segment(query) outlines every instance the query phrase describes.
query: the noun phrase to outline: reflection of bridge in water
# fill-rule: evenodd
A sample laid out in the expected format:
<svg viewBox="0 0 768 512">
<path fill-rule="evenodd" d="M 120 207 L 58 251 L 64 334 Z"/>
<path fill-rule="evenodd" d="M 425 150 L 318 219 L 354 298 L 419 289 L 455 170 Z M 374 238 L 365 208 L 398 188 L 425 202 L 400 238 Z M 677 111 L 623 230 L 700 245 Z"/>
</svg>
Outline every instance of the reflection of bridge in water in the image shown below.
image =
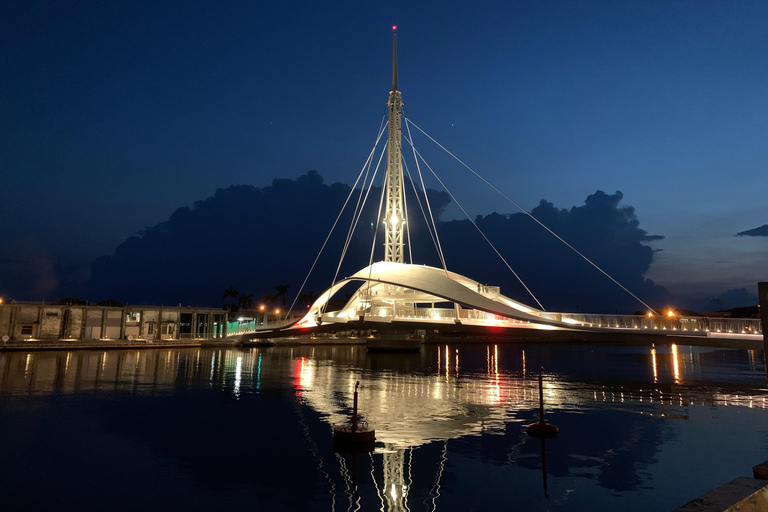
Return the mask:
<svg viewBox="0 0 768 512">
<path fill-rule="evenodd" d="M 533 307 L 503 295 L 498 287 L 490 286 L 448 270 L 421 171 L 428 168 L 461 210 L 466 212 L 413 145 L 410 128 L 426 134 L 405 116 L 398 81 L 396 36 L 393 35 L 393 61 L 392 84 L 387 103 L 388 118 L 386 143 L 377 161 L 375 155 L 379 141 L 383 140 L 384 128 L 379 132 L 376 143 L 352 188 L 336 223 L 348 204 L 355 204 L 351 223 L 333 282 L 330 288 L 320 295 L 301 319 L 256 329 L 257 337 L 293 336 L 324 332 L 363 331 L 404 335 L 412 334 L 481 333 L 532 338 L 567 338 L 604 335 L 617 336 L 635 336 L 640 333 L 646 336 L 741 337 L 760 342 L 760 320 L 662 318 L 649 306 L 495 187 L 491 186 L 533 220 L 640 303 L 649 316 L 588 315 L 548 312 L 467 213 L 468 218 L 538 306 Z M 359 222 L 377 172 L 386 151 L 386 166 L 376 225 L 383 229 L 375 229 L 368 265 L 345 279 L 337 279 L 339 270 Z M 410 224 L 405 192 L 410 183 L 425 225 L 441 263 L 441 268 L 415 264 L 410 253 Z M 413 175 L 403 163 L 403 139 L 412 150 L 415 163 Z M 383 231 L 383 260 L 374 262 L 379 231 Z M 346 300 L 333 299 L 342 291 L 356 287 Z M 403 132 L 403 120 L 408 130 L 405 138 Z M 478 177 L 478 173 L 458 161 Z M 404 165 L 408 173 L 407 181 L 403 171 Z"/>
<path fill-rule="evenodd" d="M 355 381 L 361 381 L 360 401 L 365 420 L 376 426 L 379 445 L 375 454 L 362 456 L 371 473 L 358 471 L 358 482 L 353 482 L 353 458 L 338 456 L 339 471 L 350 487 L 368 485 L 387 510 L 407 510 L 409 504 L 439 499 L 442 476 L 461 447 L 489 444 L 494 448 L 486 456 L 499 458 L 498 464 L 535 464 L 536 459 L 525 458 L 539 449 L 522 434 L 523 426 L 535 418 L 537 395 L 535 376 L 544 357 L 548 362 L 544 391 L 550 413 L 560 420 L 574 414 L 582 423 L 622 413 L 623 422 L 637 422 L 636 428 L 650 428 L 646 418 L 664 418 L 686 421 L 692 407 L 715 410 L 730 407 L 768 409 L 766 390 L 734 383 L 734 375 L 720 373 L 724 361 L 731 372 L 731 362 L 759 373 L 763 367 L 757 351 L 720 351 L 674 345 L 670 347 L 590 348 L 590 361 L 576 367 L 573 363 L 582 347 L 559 347 L 555 350 L 528 345 L 433 345 L 414 355 L 366 354 L 364 347 L 277 347 L 249 350 L 199 349 L 6 353 L 0 355 L 0 395 L 123 394 L 170 397 L 180 388 L 217 389 L 239 398 L 289 387 L 287 396 L 316 412 L 327 426 L 344 422 L 349 418 Z M 599 452 L 593 452 L 592 444 L 569 446 L 569 458 L 549 460 L 550 467 L 568 463 L 572 474 L 590 477 L 595 473 L 615 471 L 616 465 L 580 466 L 605 457 L 633 457 L 638 443 L 654 442 L 628 433 L 624 427 L 606 435 Z M 432 471 L 427 488 L 414 488 L 412 469 L 420 464 Z M 305 431 L 314 443 L 331 432 L 327 431 Z M 637 368 L 625 366 L 626 360 L 638 361 Z M 326 460 L 323 467 L 329 469 L 332 461 Z M 565 449 L 560 439 L 556 448 Z"/>
<path fill-rule="evenodd" d="M 326 416 L 331 425 L 347 418 L 355 380 L 361 380 L 360 400 L 369 421 L 385 426 L 382 441 L 394 446 L 409 446 L 476 433 L 515 420 L 515 411 L 536 408 L 537 388 L 532 378 L 538 375 L 540 358 L 531 355 L 532 347 L 487 344 L 482 362 L 477 359 L 477 347 L 444 344 L 430 346 L 422 354 L 401 356 L 367 355 L 361 346 L 328 347 L 302 346 L 246 351 L 192 348 L 182 349 L 46 352 L 12 352 L 0 354 L 0 394 L 35 395 L 89 391 L 121 391 L 145 394 L 160 394 L 179 385 L 220 387 L 236 394 L 256 392 L 275 373 L 291 371 L 298 394 Z M 766 408 L 766 399 L 736 393 L 737 385 L 701 389 L 694 384 L 718 374 L 724 356 L 739 357 L 742 352 L 672 345 L 667 347 L 630 347 L 634 355 L 647 363 L 647 377 L 658 387 L 650 387 L 643 381 L 637 384 L 618 375 L 600 386 L 600 393 L 579 381 L 564 381 L 553 368 L 544 383 L 548 403 L 553 409 L 590 402 L 643 402 L 667 405 L 699 403 L 714 406 L 735 405 Z M 764 366 L 757 350 L 746 350 L 748 366 L 757 372 Z M 378 371 L 373 381 L 367 381 L 365 371 Z M 676 383 L 674 395 L 663 388 Z M 328 391 L 342 392 L 342 400 Z M 465 414 L 470 405 L 474 414 Z M 414 429 L 424 433 L 414 437 Z M 505 364 L 499 364 L 503 352 Z M 606 367 L 601 372 L 610 375 Z"/>
</svg>

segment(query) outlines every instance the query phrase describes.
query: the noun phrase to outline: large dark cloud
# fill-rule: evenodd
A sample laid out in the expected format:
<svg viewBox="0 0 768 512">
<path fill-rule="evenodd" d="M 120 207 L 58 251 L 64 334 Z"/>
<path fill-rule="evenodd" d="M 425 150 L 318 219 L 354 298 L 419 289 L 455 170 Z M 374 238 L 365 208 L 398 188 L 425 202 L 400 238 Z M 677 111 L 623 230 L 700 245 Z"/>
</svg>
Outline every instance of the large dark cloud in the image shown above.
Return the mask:
<svg viewBox="0 0 768 512">
<path fill-rule="evenodd" d="M 727 310 L 735 308 L 754 306 L 758 303 L 758 295 L 749 291 L 745 288 L 731 289 L 709 300 L 700 306 L 700 309 L 704 311 L 718 311 Z"/>
<path fill-rule="evenodd" d="M 220 305 L 223 290 L 232 284 L 242 293 L 254 293 L 258 298 L 278 284 L 291 284 L 291 293 L 296 294 L 351 187 L 338 183 L 325 185 L 319 173 L 312 171 L 295 180 L 277 179 L 268 187 L 236 186 L 217 190 L 212 197 L 175 211 L 168 220 L 146 229 L 119 245 L 114 254 L 93 262 L 91 279 L 80 289 L 61 290 L 62 294 L 80 293 L 92 301 L 111 297 L 130 303 L 172 303 Z M 524 214 L 502 215 L 493 213 L 477 219 L 477 223 L 548 309 L 613 312 L 630 312 L 640 308 L 638 303 Z M 620 206 L 621 192 L 610 195 L 600 191 L 588 197 L 584 205 L 565 210 L 543 200 L 532 213 L 646 302 L 666 299 L 666 290 L 643 277 L 653 259 L 653 250 L 644 243 L 658 238 L 642 230 L 632 207 Z M 504 293 L 532 304 L 532 300 L 468 220 L 439 223 L 438 228 L 449 268 L 488 284 L 501 286 Z M 375 231 L 380 189 L 373 189 L 339 273 L 341 278 L 367 265 Z M 331 284 L 352 214 L 346 211 L 306 287 L 318 293 Z M 438 259 L 415 200 L 409 199 L 413 262 L 438 265 Z M 450 202 L 446 193 L 430 192 L 432 208 L 438 216 Z M 382 233 L 378 229 L 375 259 L 381 259 Z"/>
<path fill-rule="evenodd" d="M 587 312 L 631 312 L 643 308 L 640 303 L 523 213 L 503 216 L 493 213 L 475 221 L 546 309 Z M 623 197 L 621 191 L 611 195 L 598 191 L 588 197 L 583 205 L 568 210 L 558 208 L 544 200 L 530 213 L 633 293 L 652 306 L 668 299 L 667 290 L 644 277 L 653 259 L 653 250 L 643 243 L 662 237 L 648 234 L 639 227 L 639 222 L 632 207 L 618 205 Z M 445 224 L 445 245 L 449 254 L 467 255 L 472 257 L 448 257 L 448 264 L 455 270 L 492 285 L 501 285 L 503 293 L 525 299 L 527 292 L 468 221 L 455 221 Z"/>
<path fill-rule="evenodd" d="M 768 236 L 768 224 L 765 224 L 757 228 L 752 229 L 737 233 L 736 237 L 737 236 Z"/>
</svg>

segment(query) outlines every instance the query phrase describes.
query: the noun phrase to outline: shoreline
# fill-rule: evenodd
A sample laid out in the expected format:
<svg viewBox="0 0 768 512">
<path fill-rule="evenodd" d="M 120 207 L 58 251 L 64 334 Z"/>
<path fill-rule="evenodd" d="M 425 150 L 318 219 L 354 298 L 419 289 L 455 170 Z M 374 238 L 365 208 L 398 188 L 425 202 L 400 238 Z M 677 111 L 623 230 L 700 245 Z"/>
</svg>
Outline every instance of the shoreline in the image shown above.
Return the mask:
<svg viewBox="0 0 768 512">
<path fill-rule="evenodd" d="M 220 338 L 189 340 L 154 340 L 150 342 L 139 340 L 61 340 L 11 341 L 0 344 L 0 352 L 68 350 L 107 350 L 175 348 L 224 347 L 235 348 L 266 348 L 272 346 L 302 346 L 365 345 L 366 339 L 361 337 L 313 338 L 308 336 L 286 337 L 242 340 L 239 335 L 228 338 Z M 765 345 L 762 336 L 752 336 L 748 338 L 744 336 L 645 336 L 639 335 L 585 336 L 574 337 L 498 336 L 481 335 L 475 336 L 449 336 L 437 338 L 426 337 L 423 345 L 452 344 L 514 344 L 537 343 L 549 345 L 576 344 L 596 344 L 638 346 L 669 345 L 674 344 L 729 349 L 763 350 Z"/>
</svg>

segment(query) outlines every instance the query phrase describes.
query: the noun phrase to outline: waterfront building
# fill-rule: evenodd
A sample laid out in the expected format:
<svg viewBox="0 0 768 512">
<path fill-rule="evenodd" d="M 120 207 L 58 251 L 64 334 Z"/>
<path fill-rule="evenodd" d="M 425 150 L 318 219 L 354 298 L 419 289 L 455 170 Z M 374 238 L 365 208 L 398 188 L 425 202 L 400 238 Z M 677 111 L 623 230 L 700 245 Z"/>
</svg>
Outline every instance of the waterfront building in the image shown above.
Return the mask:
<svg viewBox="0 0 768 512">
<path fill-rule="evenodd" d="M 220 309 L 176 306 L 128 306 L 112 307 L 108 306 L 10 302 L 0 304 L 0 337 L 3 342 L 11 341 L 64 340 L 127 340 L 162 341 L 225 338 L 231 333 L 237 333 L 245 319 L 230 322 L 228 312 Z"/>
</svg>

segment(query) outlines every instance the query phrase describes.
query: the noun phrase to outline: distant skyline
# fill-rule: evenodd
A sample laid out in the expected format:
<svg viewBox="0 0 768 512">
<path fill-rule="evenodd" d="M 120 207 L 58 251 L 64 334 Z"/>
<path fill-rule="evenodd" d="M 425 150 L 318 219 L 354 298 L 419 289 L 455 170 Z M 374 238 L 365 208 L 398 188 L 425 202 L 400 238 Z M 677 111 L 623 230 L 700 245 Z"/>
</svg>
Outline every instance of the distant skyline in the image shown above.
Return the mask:
<svg viewBox="0 0 768 512">
<path fill-rule="evenodd" d="M 407 116 L 529 211 L 545 198 L 559 208 L 578 206 L 597 190 L 624 193 L 623 204 L 634 206 L 642 230 L 665 238 L 648 242 L 657 251 L 647 275 L 681 300 L 706 299 L 744 286 L 754 294 L 757 280 L 767 280 L 768 236 L 735 236 L 768 224 L 768 144 L 768 32 L 768 3 L 757 1 L 731 2 L 486 2 L 469 9 L 460 2 L 340 2 L 332 4 L 173 1 L 169 2 L 92 3 L 36 1 L 0 5 L 0 132 L 3 142 L 0 154 L 0 294 L 4 277 L 26 268 L 86 280 L 92 260 L 105 255 L 142 228 L 167 220 L 172 212 L 234 184 L 268 185 L 275 178 L 295 178 L 315 168 L 330 182 L 352 183 L 373 144 L 390 85 L 391 25 L 398 25 L 399 79 Z M 443 169 L 471 215 L 515 212 L 515 208 L 477 181 L 458 178 L 457 169 Z M 280 213 L 252 222 L 280 226 Z M 449 208 L 448 215 L 458 219 L 460 211 Z"/>
</svg>

